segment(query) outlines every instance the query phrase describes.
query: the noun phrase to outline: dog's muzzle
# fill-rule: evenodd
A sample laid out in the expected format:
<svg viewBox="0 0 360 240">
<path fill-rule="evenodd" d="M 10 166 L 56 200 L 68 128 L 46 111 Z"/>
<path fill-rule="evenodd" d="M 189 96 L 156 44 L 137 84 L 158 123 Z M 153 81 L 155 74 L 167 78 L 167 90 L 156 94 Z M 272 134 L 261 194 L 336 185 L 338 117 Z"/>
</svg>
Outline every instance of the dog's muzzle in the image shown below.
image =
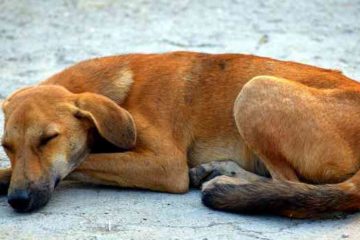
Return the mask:
<svg viewBox="0 0 360 240">
<path fill-rule="evenodd" d="M 41 187 L 43 188 L 23 189 L 16 189 L 9 191 L 8 196 L 8 202 L 15 211 L 20 212 L 29 212 L 37 209 L 45 205 L 49 200 L 52 192 L 50 188 L 48 187 Z"/>
</svg>

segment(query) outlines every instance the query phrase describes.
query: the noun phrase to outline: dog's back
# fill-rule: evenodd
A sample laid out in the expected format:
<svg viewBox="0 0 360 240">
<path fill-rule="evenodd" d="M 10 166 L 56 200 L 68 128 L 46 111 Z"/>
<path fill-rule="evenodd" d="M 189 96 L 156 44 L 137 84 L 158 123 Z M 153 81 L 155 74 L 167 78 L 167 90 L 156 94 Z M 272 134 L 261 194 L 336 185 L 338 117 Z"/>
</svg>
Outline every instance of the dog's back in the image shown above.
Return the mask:
<svg viewBox="0 0 360 240">
<path fill-rule="evenodd" d="M 281 61 L 268 58 L 239 54 L 209 54 L 189 52 L 174 52 L 163 54 L 132 54 L 100 58 L 84 61 L 65 70 L 47 80 L 43 84 L 59 84 L 76 93 L 89 91 L 108 96 L 133 114 L 149 121 L 153 127 L 167 128 L 179 142 L 179 147 L 184 148 L 188 153 L 190 166 L 219 159 L 231 159 L 237 161 L 241 166 L 250 171 L 265 174 L 266 170 L 259 160 L 244 143 L 236 128 L 233 116 L 234 101 L 245 83 L 254 77 L 260 75 L 270 75 L 293 80 L 315 88 L 336 88 L 359 87 L 354 81 L 344 76 L 339 71 L 324 69 L 298 63 Z"/>
</svg>

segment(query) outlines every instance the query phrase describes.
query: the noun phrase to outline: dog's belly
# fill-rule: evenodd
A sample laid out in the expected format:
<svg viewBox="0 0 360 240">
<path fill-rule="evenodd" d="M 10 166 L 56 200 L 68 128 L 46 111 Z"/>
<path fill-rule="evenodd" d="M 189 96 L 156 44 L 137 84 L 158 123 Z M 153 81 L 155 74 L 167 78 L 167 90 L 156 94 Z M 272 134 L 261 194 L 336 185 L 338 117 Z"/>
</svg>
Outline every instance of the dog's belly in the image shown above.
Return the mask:
<svg viewBox="0 0 360 240">
<path fill-rule="evenodd" d="M 188 159 L 190 167 L 192 167 L 204 163 L 210 162 L 216 160 L 234 160 L 240 164 L 243 162 L 241 158 L 241 149 L 242 147 L 240 143 L 236 141 L 232 141 L 227 138 L 225 142 L 221 137 L 217 139 L 205 140 L 199 140 L 195 142 L 190 149 L 188 155 Z"/>
<path fill-rule="evenodd" d="M 266 168 L 259 158 L 248 148 L 244 145 L 242 138 L 239 136 L 227 136 L 225 137 L 220 137 L 209 139 L 199 139 L 195 141 L 189 149 L 188 154 L 188 163 L 190 168 L 197 166 L 201 164 L 210 162 L 216 160 L 230 160 L 234 161 L 246 170 L 259 174 L 264 176 L 268 174 Z"/>
</svg>

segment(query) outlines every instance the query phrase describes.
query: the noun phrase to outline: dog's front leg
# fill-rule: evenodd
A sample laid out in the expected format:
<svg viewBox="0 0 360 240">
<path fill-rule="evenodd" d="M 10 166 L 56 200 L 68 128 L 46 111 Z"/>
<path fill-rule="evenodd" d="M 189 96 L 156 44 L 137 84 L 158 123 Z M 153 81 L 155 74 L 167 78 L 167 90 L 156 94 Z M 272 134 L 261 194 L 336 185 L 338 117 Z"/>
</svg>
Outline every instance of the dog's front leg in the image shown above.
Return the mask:
<svg viewBox="0 0 360 240">
<path fill-rule="evenodd" d="M 0 195 L 7 194 L 8 188 L 10 183 L 11 175 L 11 168 L 8 168 L 4 169 L 0 169 Z"/>
<path fill-rule="evenodd" d="M 188 168 L 185 155 L 172 150 L 165 153 L 155 153 L 152 151 L 144 151 L 144 150 L 119 153 L 112 153 L 90 154 L 88 158 L 77 168 L 70 174 L 68 178 L 85 182 L 123 187 L 132 187 L 166 192 L 181 193 L 188 191 L 189 183 Z"/>
</svg>

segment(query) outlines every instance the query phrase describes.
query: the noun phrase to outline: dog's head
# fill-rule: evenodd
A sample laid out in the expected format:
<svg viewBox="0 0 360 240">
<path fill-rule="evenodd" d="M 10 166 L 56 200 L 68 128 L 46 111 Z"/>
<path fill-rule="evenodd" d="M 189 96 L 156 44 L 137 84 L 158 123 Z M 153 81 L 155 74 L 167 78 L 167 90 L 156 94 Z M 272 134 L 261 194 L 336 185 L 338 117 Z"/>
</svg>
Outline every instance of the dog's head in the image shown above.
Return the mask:
<svg viewBox="0 0 360 240">
<path fill-rule="evenodd" d="M 136 134 L 134 122 L 131 116 L 128 112 L 106 97 L 92 93 L 73 94 L 61 86 L 49 85 L 41 85 L 20 90 L 11 95 L 3 104 L 3 109 L 5 116 L 5 129 L 2 144 L 11 162 L 12 173 L 10 185 L 8 192 L 8 201 L 14 209 L 21 212 L 33 210 L 46 204 L 50 198 L 52 192 L 60 180 L 64 178 L 80 164 L 90 152 L 97 139 L 99 138 L 117 148 L 126 150 L 134 146 L 136 138 Z"/>
</svg>

